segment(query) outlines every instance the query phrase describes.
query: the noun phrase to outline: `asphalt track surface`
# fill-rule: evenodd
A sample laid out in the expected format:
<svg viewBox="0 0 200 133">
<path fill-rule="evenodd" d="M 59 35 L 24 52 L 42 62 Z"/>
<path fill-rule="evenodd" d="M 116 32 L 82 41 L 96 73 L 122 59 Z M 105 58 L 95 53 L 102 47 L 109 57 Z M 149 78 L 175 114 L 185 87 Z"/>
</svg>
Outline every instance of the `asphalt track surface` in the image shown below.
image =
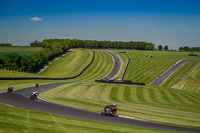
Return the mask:
<svg viewBox="0 0 200 133">
<path fill-rule="evenodd" d="M 182 66 L 189 61 L 194 60 L 196 59 L 191 59 L 193 58 L 189 59 L 183 59 L 179 61 L 174 65 L 172 66 L 166 71 L 161 75 L 154 80 L 154 81 L 150 83 L 150 85 L 154 85 L 159 86 L 168 78 Z"/>
<path fill-rule="evenodd" d="M 105 51 L 108 53 L 112 56 L 114 61 L 114 65 L 111 71 L 110 70 L 110 74 L 109 72 L 105 77 L 102 78 L 109 77 L 107 78 L 111 79 L 118 74 L 121 68 L 122 64 L 120 57 L 116 54 L 109 51 Z"/>
<path fill-rule="evenodd" d="M 61 82 L 57 83 L 53 83 L 41 85 L 40 86 L 36 88 L 35 86 L 13 91 L 12 93 L 2 92 L 0 94 L 0 102 L 4 103 L 5 104 L 17 107 L 36 111 L 49 113 L 64 116 L 73 118 L 89 120 L 103 122 L 116 124 L 132 126 L 146 128 L 174 131 L 181 132 L 187 132 L 200 133 L 200 129 L 191 128 L 187 127 L 183 127 L 156 123 L 144 121 L 133 119 L 121 117 L 112 117 L 100 115 L 100 113 L 93 112 L 79 109 L 53 103 L 37 98 L 33 100 L 30 99 L 31 93 L 35 91 L 39 92 L 39 94 L 52 89 L 63 85 L 75 83 L 76 82 Z M 115 63 L 118 62 L 115 59 Z"/>
</svg>

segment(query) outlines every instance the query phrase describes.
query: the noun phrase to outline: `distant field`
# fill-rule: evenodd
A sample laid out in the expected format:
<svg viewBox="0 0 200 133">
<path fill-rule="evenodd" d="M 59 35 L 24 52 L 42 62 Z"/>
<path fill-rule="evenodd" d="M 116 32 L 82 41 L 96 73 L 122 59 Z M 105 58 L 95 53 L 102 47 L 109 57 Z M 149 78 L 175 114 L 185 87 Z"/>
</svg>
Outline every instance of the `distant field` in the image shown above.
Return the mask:
<svg viewBox="0 0 200 133">
<path fill-rule="evenodd" d="M 54 62 L 50 65 L 42 72 L 41 71 L 40 75 L 50 77 L 56 78 L 65 77 L 70 77 L 78 75 L 91 61 L 93 56 L 93 52 L 89 50 L 79 49 L 72 49 L 73 52 L 65 56 Z"/>
<path fill-rule="evenodd" d="M 16 53 L 20 55 L 24 54 L 29 55 L 30 55 L 35 52 L 38 51 L 42 50 L 42 48 L 40 47 L 0 47 L 0 56 L 13 53 Z"/>
<path fill-rule="evenodd" d="M 123 85 L 115 84 L 109 84 L 86 82 L 88 83 L 78 83 L 62 86 L 57 88 L 41 94 L 40 97 L 46 100 L 57 103 L 83 109 L 92 111 L 99 112 L 103 110 L 104 106 L 109 104 L 116 103 L 118 107 L 119 115 L 132 116 L 138 118 L 147 119 L 145 120 L 161 123 L 165 123 L 169 124 L 196 127 L 200 128 L 200 94 L 181 91 L 173 89 L 169 89 L 160 87 L 151 86 L 147 87 L 143 86 Z"/>
<path fill-rule="evenodd" d="M 23 51 L 39 51 L 43 49 L 42 47 L 26 47 L 20 46 L 18 47 L 0 47 L 0 52 L 10 52 Z"/>
</svg>

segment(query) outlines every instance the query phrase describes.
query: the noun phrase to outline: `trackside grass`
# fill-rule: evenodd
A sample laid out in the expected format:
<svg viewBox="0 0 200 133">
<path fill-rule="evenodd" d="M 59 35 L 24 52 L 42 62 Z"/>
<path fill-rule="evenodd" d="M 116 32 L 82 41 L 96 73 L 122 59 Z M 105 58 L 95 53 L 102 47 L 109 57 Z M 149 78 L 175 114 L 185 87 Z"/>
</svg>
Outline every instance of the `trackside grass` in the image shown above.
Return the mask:
<svg viewBox="0 0 200 133">
<path fill-rule="evenodd" d="M 76 83 L 59 87 L 57 88 L 41 94 L 40 97 L 46 100 L 57 103 L 87 110 L 98 112 L 102 111 L 105 106 L 113 103 L 117 103 L 119 114 L 122 115 L 145 119 L 149 121 L 185 126 L 196 127 L 200 128 L 200 94 L 181 91 L 172 89 L 168 89 L 160 87 L 156 87 L 148 86 L 149 87 L 141 86 L 122 85 L 116 84 L 112 84 L 96 83 L 87 82 L 83 83 Z"/>
<path fill-rule="evenodd" d="M 168 133 L 172 133 L 174 132 L 151 129 L 126 126 L 118 125 L 106 123 L 92 121 L 82 120 L 54 115 L 46 113 L 44 113 L 13 107 L 7 106 L 3 104 L 0 103 L 0 132 L 3 133 L 21 133 L 25 132 L 32 133 L 63 133 L 87 133 L 91 132 L 100 133 L 113 133 L 117 132 L 124 133 L 139 133 L 137 132 L 144 133 L 157 133 L 155 132 L 161 133 L 159 132 Z"/>
<path fill-rule="evenodd" d="M 198 66 L 191 74 L 184 78 L 176 84 L 173 86 L 171 87 L 174 88 L 181 90 L 192 91 L 198 93 L 200 93 L 200 77 L 199 79 L 200 71 L 200 66 Z"/>
<path fill-rule="evenodd" d="M 56 78 L 67 77 L 71 77 L 79 74 L 91 61 L 93 56 L 93 52 L 89 50 L 79 49 L 72 49 L 73 52 L 65 56 L 54 62 L 50 65 L 42 72 L 41 71 L 40 75 L 50 77 Z"/>
</svg>

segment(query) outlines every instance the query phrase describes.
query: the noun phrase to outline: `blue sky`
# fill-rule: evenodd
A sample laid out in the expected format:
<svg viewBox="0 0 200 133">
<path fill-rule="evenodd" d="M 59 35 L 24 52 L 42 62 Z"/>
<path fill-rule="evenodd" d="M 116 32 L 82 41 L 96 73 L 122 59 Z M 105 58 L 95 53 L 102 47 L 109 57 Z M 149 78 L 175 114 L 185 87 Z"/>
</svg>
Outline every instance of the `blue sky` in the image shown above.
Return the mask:
<svg viewBox="0 0 200 133">
<path fill-rule="evenodd" d="M 98 40 L 135 41 L 142 41 L 153 42 L 158 46 L 159 44 L 168 45 L 170 49 L 177 49 L 181 46 L 195 47 L 200 46 L 200 0 L 95 0 L 28 0 L 0 0 L 0 43 L 8 42 L 8 41 L 14 45 L 28 45 L 36 39 L 40 41 L 44 39 L 55 38 L 83 39 Z"/>
</svg>

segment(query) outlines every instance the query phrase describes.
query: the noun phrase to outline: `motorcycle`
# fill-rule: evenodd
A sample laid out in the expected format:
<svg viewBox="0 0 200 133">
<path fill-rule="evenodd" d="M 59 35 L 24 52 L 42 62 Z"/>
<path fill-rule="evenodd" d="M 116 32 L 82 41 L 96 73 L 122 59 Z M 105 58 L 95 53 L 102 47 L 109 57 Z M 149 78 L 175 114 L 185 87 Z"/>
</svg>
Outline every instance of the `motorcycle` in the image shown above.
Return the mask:
<svg viewBox="0 0 200 133">
<path fill-rule="evenodd" d="M 11 93 L 13 91 L 13 87 L 9 87 L 7 91 L 7 93 Z"/>
<path fill-rule="evenodd" d="M 30 97 L 31 101 L 32 100 L 38 97 L 38 92 L 33 92 Z"/>
<path fill-rule="evenodd" d="M 102 110 L 101 115 L 112 116 L 110 117 L 118 116 L 117 108 L 115 104 L 111 105 L 109 105 L 105 107 L 103 111 Z"/>
<path fill-rule="evenodd" d="M 36 87 L 40 86 L 39 85 L 37 81 L 35 88 Z"/>
</svg>

